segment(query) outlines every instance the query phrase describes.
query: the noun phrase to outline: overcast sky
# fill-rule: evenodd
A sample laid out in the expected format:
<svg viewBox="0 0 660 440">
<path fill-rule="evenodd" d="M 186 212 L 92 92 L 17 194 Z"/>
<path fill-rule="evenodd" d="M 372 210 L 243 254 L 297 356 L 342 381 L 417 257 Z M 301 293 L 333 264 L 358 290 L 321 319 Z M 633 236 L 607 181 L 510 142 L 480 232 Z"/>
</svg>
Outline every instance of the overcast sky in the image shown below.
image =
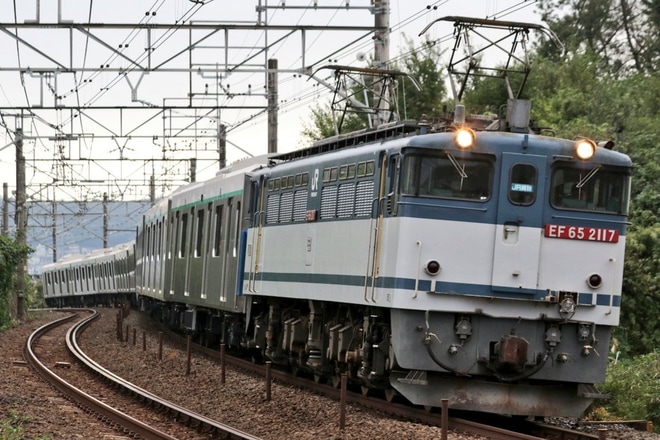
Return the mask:
<svg viewBox="0 0 660 440">
<path fill-rule="evenodd" d="M 35 198 L 50 198 L 53 180 L 97 180 L 106 182 L 91 191 L 84 185 L 69 190 L 57 198 L 93 197 L 101 192 L 109 192 L 112 197 L 144 197 L 144 188 L 133 191 L 128 182 L 147 178 L 153 171 L 159 178 L 171 171 L 172 176 L 185 176 L 188 167 L 185 161 L 166 169 L 162 165 L 143 162 L 143 158 L 179 158 L 198 157 L 198 179 L 209 177 L 218 167 L 211 160 L 217 156 L 215 140 L 200 136 L 216 131 L 218 119 L 228 127 L 227 161 L 267 152 L 267 117 L 254 108 L 234 108 L 264 105 L 264 73 L 246 71 L 217 79 L 208 73 L 219 60 L 218 47 L 225 44 L 224 38 L 209 39 L 207 47 L 195 51 L 194 60 L 183 55 L 172 61 L 167 61 L 201 34 L 155 32 L 151 35 L 126 28 L 120 30 L 94 31 L 88 37 L 78 32 L 70 41 L 68 30 L 47 28 L 15 30 L 10 24 L 37 21 L 42 24 L 57 22 L 123 24 L 237 23 L 254 25 L 259 19 L 272 25 L 329 26 L 371 26 L 374 21 L 369 0 L 286 0 L 287 9 L 263 9 L 260 15 L 256 10 L 258 5 L 266 6 L 265 0 L 210 0 L 193 2 L 186 0 L 59 0 L 0 0 L 0 21 L 5 31 L 0 33 L 0 108 L 3 115 L 2 122 L 12 129 L 16 128 L 13 107 L 51 106 L 55 103 L 66 106 L 103 106 L 178 105 L 186 101 L 190 87 L 196 93 L 210 91 L 209 97 L 202 96 L 195 103 L 208 106 L 229 105 L 234 109 L 212 113 L 206 121 L 193 125 L 200 139 L 177 143 L 166 141 L 167 135 L 191 129 L 183 120 L 195 116 L 192 112 L 170 115 L 165 123 L 161 115 L 148 122 L 150 114 L 126 113 L 120 118 L 113 114 L 95 113 L 92 119 L 81 118 L 71 112 L 44 112 L 23 120 L 26 135 L 25 154 L 28 161 L 28 194 Z M 327 102 L 330 91 L 294 71 L 304 65 L 328 62 L 345 65 L 367 66 L 358 56 L 373 57 L 373 41 L 368 37 L 351 44 L 364 33 L 330 31 L 299 33 L 255 31 L 231 32 L 227 45 L 232 47 L 223 62 L 246 65 L 264 63 L 266 56 L 258 53 L 258 47 L 274 43 L 266 57 L 279 59 L 279 109 L 278 150 L 289 151 L 301 147 L 300 131 L 312 106 Z M 416 42 L 423 41 L 417 35 L 426 25 L 443 16 L 466 16 L 539 23 L 534 1 L 488 0 L 448 0 L 444 1 L 390 0 L 390 56 L 394 59 L 402 50 L 404 35 Z M 152 65 L 165 62 L 172 66 L 201 65 L 205 71 L 192 77 L 179 73 L 142 75 L 130 70 L 132 60 L 148 63 L 144 52 L 148 46 L 152 51 Z M 12 189 L 15 185 L 15 155 L 11 137 L 0 127 L 0 173 Z M 28 70 L 55 64 L 83 66 L 88 70 L 76 75 L 60 72 L 50 76 L 30 71 L 21 76 L 15 69 Z M 440 41 L 445 49 L 452 48 L 451 23 L 440 23 L 428 31 L 428 38 Z M 133 158 L 136 162 L 52 162 L 56 156 L 73 159 Z M 54 136 L 64 134 L 83 135 L 75 141 L 53 141 Z M 117 49 L 126 57 L 113 56 L 105 44 Z M 113 69 L 129 69 L 121 79 Z M 223 92 L 224 97 L 211 97 L 214 91 Z M 20 43 L 6 33 L 19 34 Z M 228 90 L 237 95 L 230 99 L 225 96 Z M 126 135 L 140 131 L 144 137 Z M 331 6 L 343 6 L 339 9 L 324 9 Z M 282 4 L 271 1 L 268 6 Z M 302 9 L 316 5 L 317 9 Z"/>
</svg>

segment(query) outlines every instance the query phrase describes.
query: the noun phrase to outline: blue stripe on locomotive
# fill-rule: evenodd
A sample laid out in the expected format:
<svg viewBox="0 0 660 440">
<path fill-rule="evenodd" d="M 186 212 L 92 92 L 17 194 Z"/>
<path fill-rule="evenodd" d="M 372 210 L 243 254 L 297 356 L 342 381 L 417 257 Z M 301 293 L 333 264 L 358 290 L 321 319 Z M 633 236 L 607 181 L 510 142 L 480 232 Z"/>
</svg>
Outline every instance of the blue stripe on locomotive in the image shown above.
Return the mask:
<svg viewBox="0 0 660 440">
<path fill-rule="evenodd" d="M 435 291 L 431 292 L 431 280 L 416 280 L 412 278 L 379 277 L 374 285 L 379 288 L 404 290 L 414 292 L 416 283 L 418 291 L 431 294 L 444 295 L 459 294 L 466 297 L 465 292 L 471 292 L 466 296 L 521 300 L 544 300 L 548 293 L 546 290 L 536 289 L 509 289 L 505 287 L 498 289 L 497 295 L 493 295 L 494 286 L 479 284 L 458 283 L 437 281 L 435 285 Z M 365 277 L 361 275 L 327 274 L 260 272 L 260 281 L 287 283 L 317 284 L 334 285 L 338 287 L 363 287 L 365 283 Z M 621 306 L 621 295 L 598 294 L 579 292 L 577 301 L 578 305 L 592 305 L 594 295 L 596 295 L 596 305 L 617 307 Z M 371 285 L 371 278 L 367 277 L 367 284 Z M 242 272 L 241 276 L 242 280 L 247 274 Z"/>
</svg>

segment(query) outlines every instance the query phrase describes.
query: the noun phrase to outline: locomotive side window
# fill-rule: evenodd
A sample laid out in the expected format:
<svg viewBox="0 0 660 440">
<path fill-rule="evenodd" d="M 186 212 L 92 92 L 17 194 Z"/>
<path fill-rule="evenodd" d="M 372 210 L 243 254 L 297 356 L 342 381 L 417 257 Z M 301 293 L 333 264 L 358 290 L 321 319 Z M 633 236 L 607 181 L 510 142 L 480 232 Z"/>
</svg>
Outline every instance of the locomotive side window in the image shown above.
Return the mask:
<svg viewBox="0 0 660 440">
<path fill-rule="evenodd" d="M 409 154 L 404 157 L 401 181 L 401 189 L 403 194 L 415 196 L 445 198 L 482 201 L 488 200 L 491 195 L 493 172 L 493 166 L 491 162 L 486 160 L 458 159 L 450 154 L 445 156 L 433 155 Z"/>
<path fill-rule="evenodd" d="M 511 169 L 509 181 L 509 199 L 513 204 L 524 205 L 529 205 L 533 204 L 536 198 L 537 176 L 537 170 L 533 165 L 527 164 L 515 164 Z"/>
<path fill-rule="evenodd" d="M 628 175 L 609 170 L 604 170 L 599 167 L 591 169 L 577 169 L 566 165 L 555 169 L 552 176 L 552 187 L 551 202 L 554 207 L 562 209 L 581 210 L 590 210 L 623 214 L 627 214 L 630 179 Z"/>
</svg>

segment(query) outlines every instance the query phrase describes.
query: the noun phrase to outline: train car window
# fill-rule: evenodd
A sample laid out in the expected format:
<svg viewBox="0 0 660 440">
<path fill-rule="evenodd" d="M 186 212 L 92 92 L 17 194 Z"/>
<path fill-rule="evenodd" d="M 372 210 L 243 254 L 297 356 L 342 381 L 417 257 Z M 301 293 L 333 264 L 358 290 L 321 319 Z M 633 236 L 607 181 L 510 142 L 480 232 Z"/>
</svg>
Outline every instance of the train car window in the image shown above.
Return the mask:
<svg viewBox="0 0 660 440">
<path fill-rule="evenodd" d="M 437 155 L 407 154 L 404 159 L 401 177 L 401 192 L 406 195 L 421 197 L 434 197 L 478 201 L 485 202 L 491 197 L 493 174 L 493 165 L 491 161 L 480 159 L 457 159 L 450 155 Z"/>
<path fill-rule="evenodd" d="M 339 167 L 339 180 L 343 180 L 347 179 L 348 175 L 348 166 L 346 165 Z"/>
<path fill-rule="evenodd" d="M 202 255 L 202 249 L 204 226 L 204 217 L 205 213 L 204 209 L 199 209 L 197 212 L 197 218 L 196 237 L 194 257 L 199 259 Z"/>
<path fill-rule="evenodd" d="M 339 172 L 337 167 L 331 167 L 333 168 L 328 168 L 324 169 L 323 174 L 323 183 L 337 181 Z"/>
<path fill-rule="evenodd" d="M 242 207 L 241 201 L 237 201 L 236 205 L 235 220 L 235 228 L 233 252 L 233 257 L 237 257 L 237 248 L 239 245 L 240 241 L 241 229 L 240 225 L 241 213 L 241 205 Z"/>
<path fill-rule="evenodd" d="M 366 162 L 361 162 L 357 164 L 357 172 L 356 170 L 357 177 L 364 177 L 366 174 Z"/>
<path fill-rule="evenodd" d="M 179 220 L 180 216 L 180 212 L 178 210 L 175 214 L 175 218 L 171 219 L 176 228 L 175 232 L 173 229 L 172 232 L 173 236 L 171 238 L 170 243 L 172 243 L 174 249 L 173 255 L 178 257 L 179 252 L 178 248 L 180 240 L 179 239 L 181 225 Z"/>
<path fill-rule="evenodd" d="M 302 185 L 302 174 L 296 174 L 295 179 L 295 186 L 297 187 Z"/>
<path fill-rule="evenodd" d="M 302 184 L 303 186 L 307 186 L 309 181 L 309 174 L 307 173 L 303 173 L 302 176 Z"/>
<path fill-rule="evenodd" d="M 291 176 L 287 176 L 287 188 L 293 188 L 294 186 L 294 177 L 292 174 Z"/>
<path fill-rule="evenodd" d="M 273 181 L 273 191 L 276 191 L 280 189 L 280 180 L 279 178 L 275 178 Z"/>
<path fill-rule="evenodd" d="M 561 166 L 553 169 L 551 202 L 552 206 L 560 209 L 596 211 L 623 214 L 627 214 L 630 179 L 629 175 L 611 170 L 597 168 L 589 169 L 580 169 L 569 166 Z"/>
<path fill-rule="evenodd" d="M 181 224 L 179 242 L 180 244 L 178 257 L 183 259 L 186 255 L 186 244 L 187 232 L 188 214 L 184 212 L 181 216 Z"/>
<path fill-rule="evenodd" d="M 163 222 L 162 220 L 158 222 L 158 227 L 157 248 L 157 259 L 160 260 L 162 248 L 162 228 Z"/>
<path fill-rule="evenodd" d="M 274 180 L 272 179 L 268 181 L 268 189 L 269 191 L 273 191 L 274 187 Z"/>
<path fill-rule="evenodd" d="M 356 174 L 356 165 L 354 164 L 350 164 L 352 165 L 348 165 L 347 174 L 347 178 L 350 179 L 355 178 Z"/>
<path fill-rule="evenodd" d="M 511 203 L 519 205 L 529 205 L 533 204 L 536 198 L 537 178 L 537 170 L 533 165 L 520 163 L 513 166 L 509 177 L 509 187 L 508 196 Z"/>
<path fill-rule="evenodd" d="M 371 160 L 373 161 L 370 161 L 366 162 L 366 176 L 373 176 L 375 172 L 375 161 Z"/>
<path fill-rule="evenodd" d="M 220 206 L 216 206 L 215 215 L 215 228 L 214 239 L 213 256 L 217 257 L 221 255 L 222 228 L 223 206 L 219 205 Z"/>
</svg>

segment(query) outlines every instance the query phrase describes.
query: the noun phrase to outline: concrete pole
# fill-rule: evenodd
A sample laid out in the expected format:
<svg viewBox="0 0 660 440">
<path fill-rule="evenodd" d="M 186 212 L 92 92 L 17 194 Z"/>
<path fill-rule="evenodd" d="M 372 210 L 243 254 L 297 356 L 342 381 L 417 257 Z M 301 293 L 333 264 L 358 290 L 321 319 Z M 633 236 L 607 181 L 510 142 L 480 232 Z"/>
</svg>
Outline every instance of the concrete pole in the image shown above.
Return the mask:
<svg viewBox="0 0 660 440">
<path fill-rule="evenodd" d="M 371 0 L 374 7 L 375 20 L 374 25 L 377 29 L 374 33 L 374 68 L 379 69 L 387 69 L 390 57 L 389 50 L 389 36 L 390 32 L 389 25 L 389 0 Z M 388 120 L 390 108 L 389 107 L 389 99 L 387 90 L 383 91 L 381 87 L 383 83 L 378 83 L 374 85 L 375 101 L 381 96 L 387 99 L 382 99 L 378 106 L 378 112 L 374 122 L 376 126 L 380 125 Z M 373 105 L 377 104 L 374 101 Z"/>
<path fill-rule="evenodd" d="M 155 176 L 153 173 L 150 177 L 149 190 L 150 202 L 151 206 L 155 206 Z"/>
<path fill-rule="evenodd" d="M 9 183 L 5 182 L 3 184 L 3 220 L 2 233 L 4 236 L 8 236 L 9 226 L 8 227 L 9 217 L 8 213 L 9 209 L 8 184 Z"/>
<path fill-rule="evenodd" d="M 108 206 L 107 208 L 108 201 L 108 197 L 107 193 L 103 193 L 103 248 L 107 248 L 108 246 Z"/>
<path fill-rule="evenodd" d="M 276 153 L 278 149 L 278 78 L 277 74 L 278 64 L 278 59 L 268 59 L 268 89 L 267 93 L 268 97 L 268 153 Z"/>
<path fill-rule="evenodd" d="M 53 196 L 52 207 L 52 261 L 57 263 L 57 203 Z"/>
<path fill-rule="evenodd" d="M 219 124 L 218 129 L 218 142 L 219 164 L 219 169 L 223 169 L 226 165 L 226 125 L 222 124 Z"/>
<path fill-rule="evenodd" d="M 17 119 L 17 125 L 15 138 L 16 154 L 16 208 L 15 219 L 17 231 L 16 236 L 16 242 L 20 247 L 25 247 L 27 243 L 26 236 L 26 232 L 27 218 L 25 209 L 26 199 L 25 160 L 23 153 L 23 138 L 22 119 Z M 25 270 L 28 258 L 24 258 L 18 265 L 17 271 L 16 288 L 16 294 L 17 298 L 16 305 L 16 316 L 19 321 L 24 317 Z"/>
</svg>

